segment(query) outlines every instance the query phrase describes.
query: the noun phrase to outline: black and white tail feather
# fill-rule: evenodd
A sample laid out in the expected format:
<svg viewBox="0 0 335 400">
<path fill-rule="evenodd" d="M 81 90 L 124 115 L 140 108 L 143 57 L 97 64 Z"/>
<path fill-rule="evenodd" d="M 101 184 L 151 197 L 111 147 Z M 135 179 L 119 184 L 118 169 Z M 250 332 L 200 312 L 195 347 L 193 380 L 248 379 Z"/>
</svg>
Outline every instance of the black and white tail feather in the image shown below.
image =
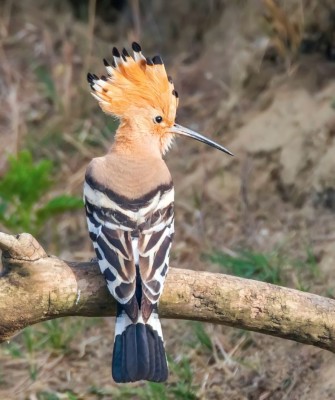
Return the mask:
<svg viewBox="0 0 335 400">
<path fill-rule="evenodd" d="M 110 292 L 118 303 L 112 366 L 112 374 L 115 382 L 131 382 L 141 380 L 160 382 L 166 381 L 168 377 L 168 369 L 161 326 L 158 316 L 157 304 L 163 289 L 169 263 L 169 255 L 174 229 L 174 214 L 173 210 L 174 194 L 173 184 L 163 185 L 142 197 L 134 200 L 126 199 L 103 186 L 88 172 L 86 176 L 84 188 L 84 197 L 88 226 L 100 267 Z"/>
</svg>

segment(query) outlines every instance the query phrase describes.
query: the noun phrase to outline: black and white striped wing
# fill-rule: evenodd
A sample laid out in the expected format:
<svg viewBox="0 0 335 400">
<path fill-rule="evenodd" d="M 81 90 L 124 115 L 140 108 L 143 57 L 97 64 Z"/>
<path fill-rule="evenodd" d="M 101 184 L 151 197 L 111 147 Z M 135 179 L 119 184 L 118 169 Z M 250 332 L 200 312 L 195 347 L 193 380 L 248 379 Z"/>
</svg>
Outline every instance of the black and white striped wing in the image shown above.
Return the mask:
<svg viewBox="0 0 335 400">
<path fill-rule="evenodd" d="M 127 227 L 123 228 L 114 220 L 112 211 L 105 208 L 96 207 L 85 197 L 86 212 L 89 232 L 98 260 L 99 266 L 106 280 L 108 288 L 112 295 L 121 305 L 131 319 L 136 322 L 138 315 L 138 305 L 135 294 L 136 288 L 136 271 L 131 233 L 132 230 Z"/>
<path fill-rule="evenodd" d="M 138 243 L 139 259 L 139 267 L 141 278 L 142 293 L 141 308 L 143 320 L 147 321 L 155 307 L 162 293 L 169 265 L 169 257 L 174 231 L 174 220 L 173 203 L 163 210 L 159 210 L 159 220 L 150 228 L 144 231 L 140 234 Z"/>
</svg>

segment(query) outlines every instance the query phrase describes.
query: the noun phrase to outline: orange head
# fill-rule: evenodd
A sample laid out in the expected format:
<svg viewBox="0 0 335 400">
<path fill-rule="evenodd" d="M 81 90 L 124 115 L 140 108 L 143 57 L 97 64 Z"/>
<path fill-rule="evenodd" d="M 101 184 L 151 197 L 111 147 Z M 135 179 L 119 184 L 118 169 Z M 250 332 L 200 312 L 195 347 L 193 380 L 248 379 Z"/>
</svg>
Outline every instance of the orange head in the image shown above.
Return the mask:
<svg viewBox="0 0 335 400">
<path fill-rule="evenodd" d="M 98 101 L 103 111 L 120 119 L 121 125 L 117 133 L 116 138 L 124 142 L 133 144 L 137 146 L 141 144 L 157 150 L 162 154 L 167 151 L 175 134 L 180 134 L 192 137 L 231 154 L 228 150 L 197 133 L 175 124 L 176 112 L 178 104 L 178 94 L 175 89 L 171 77 L 167 76 L 163 62 L 159 54 L 151 59 L 143 57 L 140 45 L 134 42 L 132 46 L 134 57 L 130 56 L 125 48 L 121 54 L 114 46 L 113 51 L 113 62 L 111 66 L 105 59 L 104 62 L 108 75 L 99 77 L 89 73 L 87 78 L 92 90 L 92 94 Z"/>
</svg>

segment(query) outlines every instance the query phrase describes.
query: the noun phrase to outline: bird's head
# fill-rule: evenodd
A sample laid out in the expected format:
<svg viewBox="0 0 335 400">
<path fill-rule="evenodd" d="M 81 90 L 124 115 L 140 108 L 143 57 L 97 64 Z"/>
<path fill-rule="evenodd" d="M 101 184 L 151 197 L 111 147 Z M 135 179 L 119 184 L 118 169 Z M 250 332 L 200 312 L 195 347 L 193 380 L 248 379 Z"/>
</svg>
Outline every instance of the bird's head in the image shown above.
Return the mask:
<svg viewBox="0 0 335 400">
<path fill-rule="evenodd" d="M 108 76 L 99 77 L 94 74 L 88 73 L 87 78 L 92 90 L 92 94 L 98 101 L 103 111 L 121 120 L 121 128 L 116 135 L 121 135 L 121 140 L 137 145 L 141 144 L 147 146 L 164 154 L 169 148 L 173 138 L 177 134 L 191 137 L 232 155 L 228 150 L 211 140 L 193 131 L 183 127 L 175 123 L 176 113 L 179 99 L 172 80 L 167 74 L 161 57 L 157 55 L 151 59 L 143 56 L 140 45 L 134 42 L 132 48 L 135 56 L 131 57 L 125 48 L 121 53 L 114 47 L 113 52 L 113 60 L 111 64 L 104 59 Z"/>
</svg>

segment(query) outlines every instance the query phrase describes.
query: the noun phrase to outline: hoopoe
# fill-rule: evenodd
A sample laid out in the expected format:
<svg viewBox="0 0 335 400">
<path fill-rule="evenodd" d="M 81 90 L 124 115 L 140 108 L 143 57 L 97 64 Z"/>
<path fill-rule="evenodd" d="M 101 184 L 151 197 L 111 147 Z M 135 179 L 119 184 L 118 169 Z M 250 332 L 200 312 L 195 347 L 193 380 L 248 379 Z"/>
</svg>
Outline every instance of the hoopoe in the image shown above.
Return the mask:
<svg viewBox="0 0 335 400">
<path fill-rule="evenodd" d="M 162 382 L 168 379 L 168 369 L 157 305 L 162 292 L 169 265 L 169 254 L 174 231 L 174 189 L 170 173 L 162 157 L 168 150 L 175 135 L 184 135 L 205 143 L 231 155 L 227 149 L 197 133 L 175 123 L 178 97 L 171 78 L 167 76 L 162 59 L 157 55 L 151 59 L 143 57 L 140 45 L 134 42 L 132 46 L 134 54 L 132 58 L 124 48 L 121 54 L 114 47 L 112 65 L 104 60 L 108 76 L 99 77 L 89 73 L 87 78 L 92 90 L 92 95 L 97 99 L 102 110 L 121 120 L 113 145 L 105 156 L 92 159 L 87 169 L 84 186 L 84 198 L 89 232 L 101 271 L 105 278 L 108 289 L 117 302 L 117 312 L 112 367 L 112 376 L 116 382 L 132 382 L 140 380 Z"/>
</svg>

